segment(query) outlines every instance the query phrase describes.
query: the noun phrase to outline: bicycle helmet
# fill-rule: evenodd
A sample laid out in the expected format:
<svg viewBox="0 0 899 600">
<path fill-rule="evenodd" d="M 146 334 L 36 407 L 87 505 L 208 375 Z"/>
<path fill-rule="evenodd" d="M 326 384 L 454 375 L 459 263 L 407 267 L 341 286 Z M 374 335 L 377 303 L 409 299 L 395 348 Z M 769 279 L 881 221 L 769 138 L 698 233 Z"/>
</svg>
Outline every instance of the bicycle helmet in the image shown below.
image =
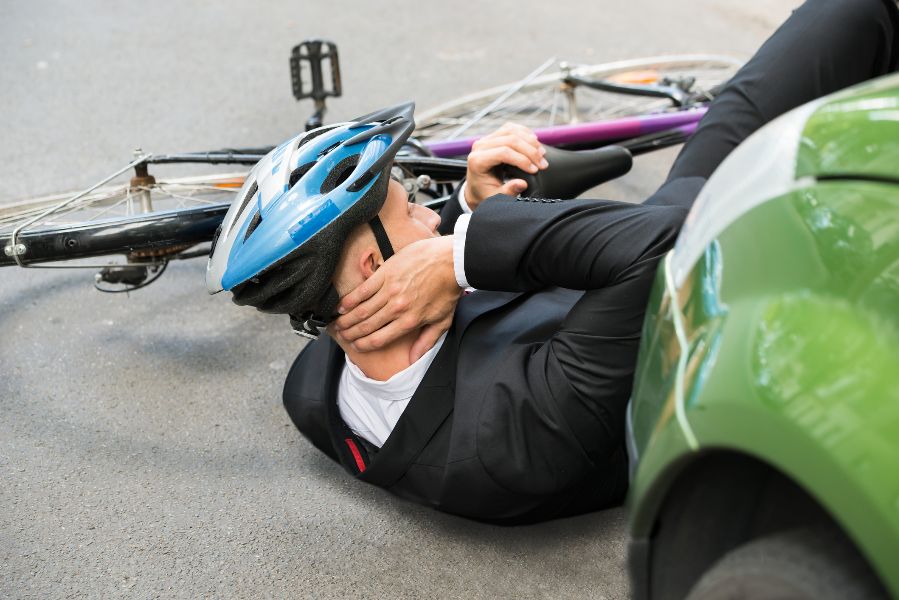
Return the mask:
<svg viewBox="0 0 899 600">
<path fill-rule="evenodd" d="M 385 261 L 394 252 L 378 215 L 386 199 L 390 170 L 395 156 L 414 128 L 414 103 L 405 103 L 363 116 L 350 122 L 322 127 L 291 138 L 270 152 L 251 170 L 214 238 L 206 272 L 206 282 L 209 293 L 231 290 L 235 304 L 254 306 L 264 312 L 288 314 L 296 332 L 311 337 L 317 336 L 319 328 L 332 320 L 339 297 L 331 282 L 344 242 L 352 230 L 360 224 L 370 223 Z"/>
</svg>

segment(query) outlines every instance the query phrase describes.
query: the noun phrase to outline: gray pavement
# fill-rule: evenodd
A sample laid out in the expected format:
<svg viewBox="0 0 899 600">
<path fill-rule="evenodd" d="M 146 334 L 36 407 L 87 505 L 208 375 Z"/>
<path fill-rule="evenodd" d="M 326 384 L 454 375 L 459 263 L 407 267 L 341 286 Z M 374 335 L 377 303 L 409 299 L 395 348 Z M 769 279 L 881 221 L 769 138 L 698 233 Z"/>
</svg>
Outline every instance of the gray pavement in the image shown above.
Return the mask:
<svg viewBox="0 0 899 600">
<path fill-rule="evenodd" d="M 0 278 L 0 587 L 1 597 L 253 597 L 626 598 L 626 516 L 624 508 L 530 527 L 500 528 L 477 524 L 412 505 L 351 479 L 299 437 L 280 405 L 280 384 L 302 343 L 287 330 L 286 320 L 233 306 L 224 295 L 207 297 L 202 284 L 203 261 L 174 264 L 157 284 L 130 295 L 103 295 L 91 289 L 91 272 L 5 269 Z M 720 52 L 746 57 L 797 3 L 765 0 L 749 4 L 710 0 L 618 2 L 561 1 L 422 4 L 409 1 L 300 3 L 178 2 L 128 3 L 91 0 L 79 2 L 0 2 L 0 110 L 5 124 L 0 144 L 0 202 L 87 185 L 121 165 L 136 145 L 157 152 L 275 143 L 297 131 L 309 111 L 291 98 L 286 61 L 290 46 L 307 36 L 329 37 L 340 44 L 346 97 L 332 102 L 331 119 L 341 119 L 410 97 L 423 107 L 487 86 L 518 78 L 552 55 L 587 62 L 675 52 Z M 641 160 L 633 173 L 596 193 L 636 201 L 661 181 L 672 152 Z"/>
</svg>

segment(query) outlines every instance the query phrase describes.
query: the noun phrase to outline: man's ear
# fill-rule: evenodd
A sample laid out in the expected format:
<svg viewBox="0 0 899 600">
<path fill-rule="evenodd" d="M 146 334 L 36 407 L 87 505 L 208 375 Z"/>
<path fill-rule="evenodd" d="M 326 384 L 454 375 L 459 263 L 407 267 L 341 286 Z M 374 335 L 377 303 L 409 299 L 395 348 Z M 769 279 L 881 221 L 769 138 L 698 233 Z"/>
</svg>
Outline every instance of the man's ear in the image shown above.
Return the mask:
<svg viewBox="0 0 899 600">
<path fill-rule="evenodd" d="M 361 273 L 366 280 L 373 275 L 373 274 L 381 265 L 380 255 L 372 248 L 368 248 L 360 255 L 358 266 Z"/>
</svg>

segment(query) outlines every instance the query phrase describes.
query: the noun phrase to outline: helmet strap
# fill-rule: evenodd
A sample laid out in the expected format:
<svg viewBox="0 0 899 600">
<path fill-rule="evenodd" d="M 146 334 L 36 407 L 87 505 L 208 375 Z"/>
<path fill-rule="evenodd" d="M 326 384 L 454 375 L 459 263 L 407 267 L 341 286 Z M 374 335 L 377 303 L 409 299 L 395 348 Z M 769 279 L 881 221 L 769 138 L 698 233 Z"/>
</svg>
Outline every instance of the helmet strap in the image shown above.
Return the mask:
<svg viewBox="0 0 899 600">
<path fill-rule="evenodd" d="M 384 261 L 388 260 L 394 254 L 394 250 L 384 227 L 379 217 L 376 215 L 369 223 Z"/>
<path fill-rule="evenodd" d="M 316 340 L 320 334 L 320 329 L 326 327 L 328 323 L 318 318 L 312 312 L 308 312 L 301 316 L 289 315 L 291 327 L 296 335 L 312 340 Z"/>
<path fill-rule="evenodd" d="M 340 299 L 337 291 L 332 283 L 319 301 L 318 306 L 315 310 L 306 312 L 300 315 L 289 315 L 291 326 L 296 334 L 309 339 L 317 339 L 320 333 L 320 329 L 325 327 L 338 316 L 335 312 L 336 307 Z"/>
</svg>

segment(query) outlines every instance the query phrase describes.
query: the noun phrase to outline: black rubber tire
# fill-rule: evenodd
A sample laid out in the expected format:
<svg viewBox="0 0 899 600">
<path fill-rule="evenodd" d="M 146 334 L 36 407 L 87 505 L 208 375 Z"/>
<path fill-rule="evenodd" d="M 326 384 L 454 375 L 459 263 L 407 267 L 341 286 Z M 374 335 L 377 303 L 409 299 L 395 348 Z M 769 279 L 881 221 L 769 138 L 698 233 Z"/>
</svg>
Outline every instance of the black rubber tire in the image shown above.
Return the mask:
<svg viewBox="0 0 899 600">
<path fill-rule="evenodd" d="M 704 574 L 689 593 L 686 600 L 873 600 L 888 599 L 887 594 L 867 564 L 849 540 L 838 530 L 831 528 L 793 530 L 757 539 L 727 553 Z"/>
</svg>

